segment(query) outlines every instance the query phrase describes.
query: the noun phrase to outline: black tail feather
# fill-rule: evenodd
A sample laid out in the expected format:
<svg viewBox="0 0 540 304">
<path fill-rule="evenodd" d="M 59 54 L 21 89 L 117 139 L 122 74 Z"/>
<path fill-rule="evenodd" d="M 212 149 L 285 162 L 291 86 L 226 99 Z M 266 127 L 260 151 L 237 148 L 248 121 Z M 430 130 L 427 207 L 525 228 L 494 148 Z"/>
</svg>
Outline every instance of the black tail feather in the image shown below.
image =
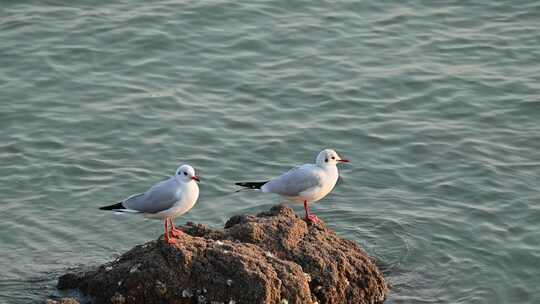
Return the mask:
<svg viewBox="0 0 540 304">
<path fill-rule="evenodd" d="M 261 189 L 262 186 L 268 182 L 269 181 L 266 181 L 262 182 L 238 182 L 234 184 L 236 185 L 247 188 L 252 189 Z"/>
<path fill-rule="evenodd" d="M 112 210 L 125 209 L 125 208 L 122 204 L 122 202 L 118 203 L 111 205 L 98 208 L 101 210 Z"/>
</svg>

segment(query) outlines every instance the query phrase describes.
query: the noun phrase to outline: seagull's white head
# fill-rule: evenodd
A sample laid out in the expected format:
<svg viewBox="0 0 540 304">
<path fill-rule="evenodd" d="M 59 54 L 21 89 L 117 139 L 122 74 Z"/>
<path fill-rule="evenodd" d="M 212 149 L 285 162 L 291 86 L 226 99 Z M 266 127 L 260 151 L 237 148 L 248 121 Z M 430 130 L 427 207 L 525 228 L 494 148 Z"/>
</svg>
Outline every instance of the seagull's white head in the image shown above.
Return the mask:
<svg viewBox="0 0 540 304">
<path fill-rule="evenodd" d="M 175 177 L 177 181 L 184 183 L 190 182 L 193 181 L 199 182 L 200 181 L 199 176 L 195 175 L 195 171 L 194 168 L 188 165 L 182 165 L 177 168 L 177 169 L 175 173 Z"/>
<path fill-rule="evenodd" d="M 316 164 L 321 167 L 327 166 L 331 165 L 334 166 L 339 163 L 344 163 L 349 162 L 349 160 L 341 158 L 337 153 L 337 152 L 331 149 L 325 149 L 319 153 L 316 159 Z"/>
</svg>

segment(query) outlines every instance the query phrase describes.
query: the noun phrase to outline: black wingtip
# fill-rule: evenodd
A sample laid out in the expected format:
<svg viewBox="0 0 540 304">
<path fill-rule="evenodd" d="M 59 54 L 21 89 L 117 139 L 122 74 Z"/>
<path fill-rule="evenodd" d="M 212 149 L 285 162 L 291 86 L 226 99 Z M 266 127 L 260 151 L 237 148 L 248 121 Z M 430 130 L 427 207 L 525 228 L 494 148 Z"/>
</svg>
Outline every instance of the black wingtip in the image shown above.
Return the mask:
<svg viewBox="0 0 540 304">
<path fill-rule="evenodd" d="M 99 210 L 112 210 L 125 209 L 121 202 L 119 203 L 107 206 L 100 207 Z"/>
<path fill-rule="evenodd" d="M 238 182 L 234 184 L 236 185 L 247 188 L 252 189 L 261 189 L 262 186 L 268 182 L 266 181 L 262 182 Z"/>
</svg>

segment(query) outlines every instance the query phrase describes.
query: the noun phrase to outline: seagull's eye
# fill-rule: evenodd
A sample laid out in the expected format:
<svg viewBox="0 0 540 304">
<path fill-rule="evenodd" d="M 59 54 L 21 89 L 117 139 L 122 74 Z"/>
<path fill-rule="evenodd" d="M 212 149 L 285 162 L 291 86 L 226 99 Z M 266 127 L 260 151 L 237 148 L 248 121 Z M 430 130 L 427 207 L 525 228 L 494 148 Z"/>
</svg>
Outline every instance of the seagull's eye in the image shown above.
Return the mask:
<svg viewBox="0 0 540 304">
<path fill-rule="evenodd" d="M 326 157 L 325 162 L 328 162 L 328 158 L 327 159 Z"/>
<path fill-rule="evenodd" d="M 331 160 L 335 160 L 335 157 L 334 156 L 330 157 L 333 159 Z"/>
<path fill-rule="evenodd" d="M 188 175 L 187 172 L 183 172 L 183 173 L 186 177 Z"/>
</svg>

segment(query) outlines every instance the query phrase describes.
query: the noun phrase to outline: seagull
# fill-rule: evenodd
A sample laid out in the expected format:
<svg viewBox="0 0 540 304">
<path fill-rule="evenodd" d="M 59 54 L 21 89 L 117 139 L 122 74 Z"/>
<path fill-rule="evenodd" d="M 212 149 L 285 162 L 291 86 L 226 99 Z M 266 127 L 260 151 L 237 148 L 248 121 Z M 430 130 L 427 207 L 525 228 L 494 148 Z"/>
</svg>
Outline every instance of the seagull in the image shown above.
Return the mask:
<svg viewBox="0 0 540 304">
<path fill-rule="evenodd" d="M 339 175 L 337 167 L 337 163 L 347 163 L 349 160 L 341 158 L 336 151 L 329 149 L 325 149 L 318 154 L 315 164 L 306 164 L 296 167 L 281 175 L 268 181 L 260 182 L 239 182 L 234 184 L 245 188 L 237 191 L 247 190 L 252 189 L 261 191 L 265 193 L 273 193 L 278 194 L 294 202 L 304 203 L 305 212 L 305 220 L 314 224 L 318 223 L 318 218 L 314 215 L 310 213 L 308 203 L 312 203 L 320 200 L 332 191 L 338 179 Z"/>
<path fill-rule="evenodd" d="M 160 219 L 165 220 L 165 242 L 169 244 L 175 244 L 176 240 L 174 238 L 182 235 L 182 231 L 175 228 L 172 219 L 184 214 L 194 206 L 199 196 L 199 189 L 197 184 L 200 180 L 199 176 L 195 175 L 195 170 L 190 165 L 181 165 L 176 170 L 174 175 L 165 180 L 154 185 L 144 193 L 136 194 L 130 196 L 119 203 L 99 208 L 101 210 L 109 210 L 121 212 L 141 213 L 145 218 Z M 169 235 L 169 224 L 171 228 L 172 239 Z"/>
</svg>

